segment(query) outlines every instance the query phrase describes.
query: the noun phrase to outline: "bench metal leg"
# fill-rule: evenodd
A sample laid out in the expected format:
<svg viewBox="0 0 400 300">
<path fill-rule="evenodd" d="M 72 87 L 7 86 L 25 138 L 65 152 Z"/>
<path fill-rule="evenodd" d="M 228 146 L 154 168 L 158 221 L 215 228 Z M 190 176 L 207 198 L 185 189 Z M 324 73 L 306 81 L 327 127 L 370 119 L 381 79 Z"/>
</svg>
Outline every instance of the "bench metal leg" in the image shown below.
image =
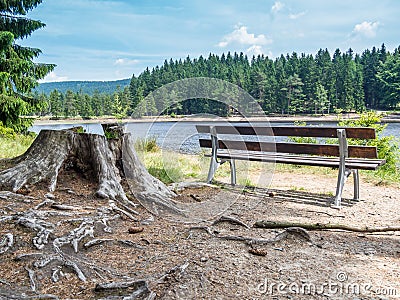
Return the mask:
<svg viewBox="0 0 400 300">
<path fill-rule="evenodd" d="M 358 201 L 360 200 L 359 185 L 359 176 L 358 169 L 354 169 L 352 170 L 351 170 L 353 175 L 354 185 L 354 195 L 353 200 Z"/>
<path fill-rule="evenodd" d="M 352 173 L 350 169 L 345 168 L 343 165 L 339 167 L 339 171 L 337 185 L 335 198 L 334 203 L 332 206 L 334 208 L 341 208 L 341 202 L 344 185 L 349 175 Z"/>
<path fill-rule="evenodd" d="M 213 179 L 215 173 L 219 165 L 219 163 L 212 157 L 211 157 L 209 170 L 207 178 L 207 183 L 211 183 Z"/>
<path fill-rule="evenodd" d="M 236 170 L 235 161 L 236 160 L 232 159 L 228 162 L 230 162 L 231 178 L 231 183 L 232 185 L 236 185 Z"/>
<path fill-rule="evenodd" d="M 338 130 L 337 128 L 337 133 L 339 144 L 339 157 L 340 159 L 338 177 L 335 197 L 333 206 L 331 207 L 340 209 L 341 205 L 342 193 L 345 182 L 347 178 L 351 173 L 351 171 L 350 170 L 346 168 L 345 161 L 348 156 L 348 149 L 346 137 L 346 133 L 345 129 L 343 129 L 339 128 Z"/>
</svg>

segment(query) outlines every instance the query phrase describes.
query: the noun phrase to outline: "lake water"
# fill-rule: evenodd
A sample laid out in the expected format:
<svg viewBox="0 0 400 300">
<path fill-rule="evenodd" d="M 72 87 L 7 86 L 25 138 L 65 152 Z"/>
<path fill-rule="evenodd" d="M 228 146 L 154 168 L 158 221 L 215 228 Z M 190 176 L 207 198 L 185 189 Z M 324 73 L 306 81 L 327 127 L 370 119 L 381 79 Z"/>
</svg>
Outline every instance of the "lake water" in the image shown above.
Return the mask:
<svg viewBox="0 0 400 300">
<path fill-rule="evenodd" d="M 126 126 L 126 131 L 131 133 L 136 138 L 156 138 L 157 142 L 162 148 L 187 153 L 196 153 L 200 151 L 198 141 L 199 135 L 196 130 L 195 125 L 201 124 L 204 125 L 210 124 L 210 122 L 188 122 L 142 122 L 128 123 Z M 99 122 L 94 124 L 74 124 L 38 125 L 32 126 L 29 130 L 38 134 L 43 129 L 49 129 L 58 130 L 70 128 L 73 126 L 82 126 L 87 133 L 103 134 L 103 130 Z M 392 135 L 400 139 L 400 123 L 388 123 L 386 128 L 383 134 L 387 136 Z M 270 124 L 270 126 L 286 126 L 293 125 L 293 123 L 272 122 L 268 123 L 264 122 L 253 122 L 252 124 L 261 126 Z M 332 126 L 336 126 L 336 122 L 307 122 L 307 125 Z M 244 125 L 242 123 L 213 122 L 212 124 L 219 125 Z"/>
</svg>

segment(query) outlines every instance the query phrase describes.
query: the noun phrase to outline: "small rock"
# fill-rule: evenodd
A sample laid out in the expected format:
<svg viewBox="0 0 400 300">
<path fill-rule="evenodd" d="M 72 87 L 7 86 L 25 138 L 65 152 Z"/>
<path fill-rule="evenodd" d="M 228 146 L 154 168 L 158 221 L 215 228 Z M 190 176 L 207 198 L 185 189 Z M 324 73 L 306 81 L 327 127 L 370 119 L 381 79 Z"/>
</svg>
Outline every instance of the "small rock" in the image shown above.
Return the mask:
<svg viewBox="0 0 400 300">
<path fill-rule="evenodd" d="M 259 256 L 266 256 L 268 252 L 266 251 L 268 250 L 264 249 L 251 248 L 250 250 L 249 248 L 249 253 Z"/>
<path fill-rule="evenodd" d="M 143 227 L 130 227 L 128 230 L 128 231 L 130 234 L 134 234 L 142 232 L 144 229 Z"/>
<path fill-rule="evenodd" d="M 47 193 L 46 195 L 45 193 L 45 197 L 48 199 L 52 200 L 56 199 L 55 195 L 51 193 Z"/>
<path fill-rule="evenodd" d="M 201 257 L 200 260 L 201 262 L 205 262 L 209 259 L 205 257 Z"/>
</svg>

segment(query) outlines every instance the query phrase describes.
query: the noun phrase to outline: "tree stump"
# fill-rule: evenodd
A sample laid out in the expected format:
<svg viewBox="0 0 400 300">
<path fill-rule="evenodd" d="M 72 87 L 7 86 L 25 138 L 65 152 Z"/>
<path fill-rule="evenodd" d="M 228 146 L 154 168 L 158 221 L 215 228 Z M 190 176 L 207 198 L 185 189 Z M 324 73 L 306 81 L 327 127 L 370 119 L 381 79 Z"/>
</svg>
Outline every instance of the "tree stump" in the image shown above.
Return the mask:
<svg viewBox="0 0 400 300">
<path fill-rule="evenodd" d="M 0 172 L 0 190 L 10 190 L 17 193 L 22 192 L 31 186 L 40 182 L 47 183 L 49 192 L 53 192 L 56 188 L 58 176 L 61 168 L 73 168 L 83 174 L 86 178 L 93 179 L 98 185 L 96 192 L 97 197 L 129 202 L 121 182 L 121 178 L 126 178 L 125 173 L 129 173 L 128 181 L 134 196 L 144 201 L 154 201 L 156 206 L 179 211 L 170 199 L 175 196 L 162 182 L 150 175 L 138 158 L 134 149 L 134 141 L 130 133 L 124 133 L 121 126 L 103 125 L 105 135 L 83 133 L 77 128 L 65 130 L 42 130 L 29 149 L 22 155 L 11 160 L 12 167 Z"/>
<path fill-rule="evenodd" d="M 153 299 L 155 294 L 148 288 L 147 281 L 126 280 L 129 276 L 122 275 L 107 265 L 90 259 L 86 255 L 89 248 L 105 243 L 120 243 L 127 247 L 138 247 L 134 241 L 108 237 L 114 230 L 115 220 L 128 218 L 128 222 L 138 222 L 137 213 L 132 207 L 137 206 L 127 196 L 124 189 L 129 185 L 129 189 L 134 198 L 152 212 L 158 215 L 164 212 L 183 214 L 172 198 L 176 195 L 160 181 L 149 174 L 134 150 L 134 141 L 130 133 L 123 133 L 123 127 L 115 125 L 105 125 L 104 129 L 105 135 L 83 133 L 82 127 L 59 131 L 51 130 L 42 130 L 30 147 L 23 155 L 7 161 L 8 168 L 0 172 L 0 199 L 10 202 L 18 202 L 19 210 L 9 209 L 11 213 L 0 215 L 0 224 L 3 230 L 0 236 L 0 256 L 5 255 L 13 258 L 15 250 L 18 255 L 14 257 L 14 261 L 23 266 L 28 278 L 23 284 L 10 283 L 5 289 L 0 288 L 0 295 L 14 295 L 18 298 L 22 290 L 25 295 L 33 294 L 32 298 L 46 298 L 47 294 L 40 294 L 51 281 L 55 283 L 63 279 L 66 273 L 72 273 L 82 282 L 89 286 L 92 279 L 107 281 L 96 286 L 93 292 L 103 294 L 109 299 L 123 295 L 129 298 L 147 297 Z M 50 193 L 46 195 L 44 200 L 38 204 L 33 201 L 40 199 L 25 195 L 36 185 L 41 183 L 39 189 L 43 191 L 43 186 L 51 192 L 57 190 L 57 181 L 63 179 L 64 171 L 73 169 L 94 183 L 94 192 L 96 196 L 110 201 L 100 201 L 96 207 L 81 207 L 55 202 L 56 197 Z M 24 231 L 28 231 L 33 245 L 39 252 L 32 252 L 32 246 L 23 242 L 27 235 L 22 237 L 16 227 L 22 227 Z"/>
</svg>

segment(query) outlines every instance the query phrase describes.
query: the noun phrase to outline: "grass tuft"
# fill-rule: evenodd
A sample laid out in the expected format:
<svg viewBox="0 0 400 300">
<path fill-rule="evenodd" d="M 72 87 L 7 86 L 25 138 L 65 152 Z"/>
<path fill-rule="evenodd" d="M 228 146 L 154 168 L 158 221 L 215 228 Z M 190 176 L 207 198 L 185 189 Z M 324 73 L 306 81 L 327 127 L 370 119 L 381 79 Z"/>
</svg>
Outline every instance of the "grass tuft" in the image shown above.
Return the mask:
<svg viewBox="0 0 400 300">
<path fill-rule="evenodd" d="M 26 151 L 30 146 L 34 140 L 35 139 L 35 135 L 31 134 L 25 135 L 19 134 L 14 135 L 16 136 L 10 137 L 0 137 L 0 159 L 5 158 L 12 158 L 21 155 L 26 152 Z"/>
</svg>

